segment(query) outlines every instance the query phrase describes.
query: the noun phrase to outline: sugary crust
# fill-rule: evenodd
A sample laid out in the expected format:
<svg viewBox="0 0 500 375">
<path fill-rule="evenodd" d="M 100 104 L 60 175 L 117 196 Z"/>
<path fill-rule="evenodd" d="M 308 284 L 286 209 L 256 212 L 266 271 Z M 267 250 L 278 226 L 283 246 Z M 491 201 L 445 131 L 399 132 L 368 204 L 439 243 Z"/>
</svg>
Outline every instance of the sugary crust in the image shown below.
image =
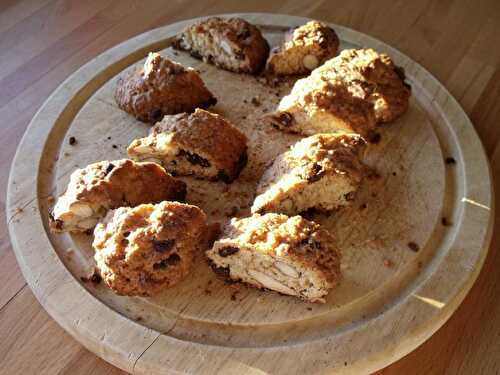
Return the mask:
<svg viewBox="0 0 500 375">
<path fill-rule="evenodd" d="M 267 69 L 271 72 L 278 75 L 295 75 L 306 74 L 337 54 L 339 43 L 338 37 L 333 29 L 322 23 L 317 21 L 311 21 L 291 31 L 286 37 L 285 43 L 281 46 L 272 50 L 269 58 L 267 62 Z"/>
<path fill-rule="evenodd" d="M 185 113 L 176 115 L 166 116 L 153 127 L 148 137 L 133 141 L 128 149 L 129 155 L 136 157 L 140 156 L 139 151 L 148 147 L 154 147 L 157 151 L 155 157 L 159 157 L 161 153 L 158 149 L 158 135 L 165 136 L 166 142 L 162 147 L 168 152 L 172 150 L 181 150 L 189 152 L 193 156 L 200 156 L 212 167 L 217 169 L 214 179 L 222 179 L 229 183 L 236 178 L 246 163 L 247 137 L 222 116 L 201 109 L 197 109 L 194 113 L 190 114 Z M 176 167 L 179 163 L 164 165 L 171 173 L 182 174 Z"/>
<path fill-rule="evenodd" d="M 359 185 L 367 172 L 367 168 L 362 162 L 363 155 L 366 148 L 366 142 L 357 134 L 319 134 L 305 138 L 292 146 L 290 150 L 277 157 L 272 164 L 264 173 L 257 187 L 257 196 L 252 207 L 252 212 L 279 212 L 284 199 L 293 199 L 298 195 L 303 193 L 305 189 L 323 179 L 329 179 L 329 184 L 334 184 L 333 175 L 341 176 L 348 181 L 348 186 L 355 189 L 345 193 L 352 194 Z M 310 208 L 314 207 L 318 209 L 315 199 L 324 200 L 329 191 L 319 192 L 319 196 L 311 195 L 305 197 Z M 341 205 L 348 204 L 351 196 L 337 203 Z M 338 187 L 335 193 L 342 193 L 342 187 Z M 335 207 L 335 203 L 331 197 L 331 207 Z"/>
<path fill-rule="evenodd" d="M 174 178 L 160 166 L 154 163 L 137 163 L 128 159 L 111 161 L 101 161 L 87 166 L 72 173 L 67 189 L 57 202 L 52 214 L 50 224 L 53 231 L 65 231 L 64 224 L 64 217 L 71 209 L 75 203 L 87 205 L 94 210 L 94 215 L 104 215 L 106 210 L 123 206 L 134 206 L 144 203 L 156 203 L 166 200 L 184 201 L 186 193 L 186 184 Z"/>
<path fill-rule="evenodd" d="M 150 53 L 144 65 L 139 67 L 134 71 L 119 78 L 115 91 L 115 100 L 120 108 L 134 116 L 140 121 L 153 123 L 160 120 L 164 115 L 195 111 L 196 107 L 205 108 L 216 104 L 217 100 L 207 88 L 195 69 L 185 68 L 179 64 L 161 56 L 157 53 Z"/>
<path fill-rule="evenodd" d="M 276 112 L 269 117 L 271 123 L 279 128 L 287 131 L 310 135 L 322 132 L 341 130 L 356 132 L 367 138 L 373 133 L 376 123 L 389 122 L 402 115 L 408 109 L 408 102 L 411 91 L 409 87 L 404 81 L 404 73 L 402 69 L 395 66 L 387 55 L 380 54 L 370 49 L 345 50 L 338 56 L 326 62 L 321 66 L 313 71 L 309 77 L 296 82 L 290 94 L 282 99 Z"/>
<path fill-rule="evenodd" d="M 277 259 L 282 258 L 288 259 L 290 263 L 318 273 L 324 281 L 332 287 L 340 280 L 340 254 L 335 244 L 335 240 L 332 235 L 317 224 L 298 216 L 289 217 L 281 214 L 269 213 L 264 215 L 256 214 L 248 218 L 238 219 L 234 218 L 225 226 L 220 240 L 215 243 L 211 252 L 216 252 L 220 248 L 226 246 L 228 242 L 242 246 L 251 246 L 255 252 L 265 254 Z"/>
<path fill-rule="evenodd" d="M 105 283 L 119 295 L 131 295 L 150 296 L 176 284 L 187 276 L 191 268 L 193 259 L 201 244 L 206 227 L 206 215 L 198 207 L 174 202 L 162 202 L 156 205 L 146 204 L 131 208 L 121 208 L 110 212 L 106 218 L 95 228 L 93 244 L 97 266 Z"/>
<path fill-rule="evenodd" d="M 179 37 L 175 46 L 176 48 L 188 51 L 195 57 L 208 61 L 223 69 L 238 72 L 249 73 L 254 74 L 259 72 L 264 66 L 269 53 L 269 45 L 257 27 L 240 18 L 230 18 L 210 17 L 187 27 Z"/>
</svg>

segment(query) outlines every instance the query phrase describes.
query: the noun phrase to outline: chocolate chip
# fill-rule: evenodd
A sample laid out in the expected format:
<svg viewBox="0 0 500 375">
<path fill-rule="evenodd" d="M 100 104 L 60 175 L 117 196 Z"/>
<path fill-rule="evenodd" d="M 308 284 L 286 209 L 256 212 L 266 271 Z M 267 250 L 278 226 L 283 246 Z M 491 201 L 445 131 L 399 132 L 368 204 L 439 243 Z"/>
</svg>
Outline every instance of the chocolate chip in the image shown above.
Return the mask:
<svg viewBox="0 0 500 375">
<path fill-rule="evenodd" d="M 230 256 L 238 252 L 239 252 L 240 249 L 236 247 L 226 246 L 228 247 L 220 248 L 218 251 L 219 256 L 224 257 Z"/>
<path fill-rule="evenodd" d="M 97 285 L 98 284 L 102 281 L 102 277 L 101 276 L 97 270 L 95 270 L 93 275 L 91 276 L 90 280 L 92 283 Z"/>
<path fill-rule="evenodd" d="M 180 156 L 184 156 L 187 160 L 190 163 L 194 165 L 199 165 L 204 168 L 207 168 L 211 166 L 210 162 L 206 159 L 198 155 L 181 149 L 177 155 Z"/>
<path fill-rule="evenodd" d="M 370 132 L 368 135 L 368 141 L 373 144 L 377 144 L 381 141 L 381 137 L 380 133 L 374 132 Z"/>
<path fill-rule="evenodd" d="M 353 191 L 350 192 L 344 195 L 345 200 L 347 201 L 351 201 L 355 199 L 355 192 Z"/>
<path fill-rule="evenodd" d="M 163 240 L 159 240 L 153 239 L 152 242 L 153 247 L 155 251 L 162 253 L 166 252 L 171 250 L 175 244 L 175 240 L 173 239 Z"/>
<path fill-rule="evenodd" d="M 156 121 L 154 122 L 161 120 L 162 116 L 163 118 L 163 113 L 161 109 L 154 109 L 149 113 L 149 117 L 151 121 Z"/>
<path fill-rule="evenodd" d="M 452 165 L 456 164 L 456 160 L 452 157 L 447 157 L 445 160 L 446 164 L 448 164 Z"/>
<path fill-rule="evenodd" d="M 162 260 L 162 261 L 153 265 L 153 268 L 156 269 L 163 269 L 168 267 L 169 266 L 178 264 L 181 260 L 180 256 L 178 254 L 174 253 L 167 258 Z"/>
<path fill-rule="evenodd" d="M 75 145 L 77 142 L 75 137 L 71 136 L 69 139 L 69 144 L 71 145 Z"/>
<path fill-rule="evenodd" d="M 105 176 L 109 174 L 115 167 L 116 166 L 112 163 L 109 163 L 105 171 Z"/>
<path fill-rule="evenodd" d="M 419 247 L 417 243 L 416 245 L 416 243 L 412 241 L 407 244 L 407 245 L 409 249 L 415 252 L 418 252 L 420 248 Z"/>
<path fill-rule="evenodd" d="M 309 183 L 313 183 L 321 179 L 325 172 L 321 166 L 319 164 L 315 163 L 314 163 L 311 169 L 309 174 L 306 178 L 306 181 Z"/>
</svg>

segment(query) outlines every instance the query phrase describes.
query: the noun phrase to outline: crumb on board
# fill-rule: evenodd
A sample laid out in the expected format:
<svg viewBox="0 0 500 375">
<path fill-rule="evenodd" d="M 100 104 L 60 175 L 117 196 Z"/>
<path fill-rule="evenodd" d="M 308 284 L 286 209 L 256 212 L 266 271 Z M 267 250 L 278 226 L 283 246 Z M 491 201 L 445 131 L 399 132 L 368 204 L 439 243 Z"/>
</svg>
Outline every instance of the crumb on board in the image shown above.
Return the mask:
<svg viewBox="0 0 500 375">
<path fill-rule="evenodd" d="M 239 290 L 234 291 L 231 295 L 231 300 L 233 301 L 237 301 L 237 296 L 239 292 Z"/>
<path fill-rule="evenodd" d="M 409 241 L 407 245 L 409 249 L 413 251 L 414 252 L 418 252 L 420 248 L 419 248 L 418 244 L 412 241 Z"/>
<path fill-rule="evenodd" d="M 107 139 L 110 140 L 113 138 L 110 136 L 108 136 Z"/>
<path fill-rule="evenodd" d="M 365 210 L 367 207 L 367 205 L 368 204 L 364 203 L 360 205 L 359 209 L 361 210 Z"/>
<path fill-rule="evenodd" d="M 452 165 L 456 164 L 456 160 L 452 157 L 448 157 L 445 159 L 445 163 L 451 165 Z"/>
<path fill-rule="evenodd" d="M 144 320 L 143 317 L 139 316 L 134 319 L 138 322 L 140 322 Z"/>
<path fill-rule="evenodd" d="M 313 310 L 312 307 L 307 307 L 307 308 L 308 311 L 312 311 Z"/>
<path fill-rule="evenodd" d="M 391 260 L 387 259 L 384 259 L 384 263 L 383 261 L 385 267 L 390 268 L 392 268 L 394 264 Z"/>
<path fill-rule="evenodd" d="M 261 103 L 260 99 L 256 96 L 254 97 L 252 97 L 251 102 L 253 105 L 257 107 L 261 105 Z"/>
<path fill-rule="evenodd" d="M 69 145 L 75 145 L 77 142 L 76 138 L 73 136 L 72 135 L 69 139 Z"/>
<path fill-rule="evenodd" d="M 449 220 L 445 217 L 442 217 L 441 222 L 443 226 L 450 226 L 452 225 L 450 221 L 447 221 Z"/>
<path fill-rule="evenodd" d="M 112 148 L 117 149 L 118 147 L 115 143 L 114 145 L 113 143 Z"/>
</svg>

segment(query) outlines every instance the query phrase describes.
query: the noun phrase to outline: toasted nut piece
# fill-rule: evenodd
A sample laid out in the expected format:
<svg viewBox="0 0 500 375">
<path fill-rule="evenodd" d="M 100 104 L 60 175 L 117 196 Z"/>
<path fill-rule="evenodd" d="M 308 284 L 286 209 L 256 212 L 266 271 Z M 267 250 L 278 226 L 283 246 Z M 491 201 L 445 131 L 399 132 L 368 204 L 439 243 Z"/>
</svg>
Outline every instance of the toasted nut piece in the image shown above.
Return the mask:
<svg viewBox="0 0 500 375">
<path fill-rule="evenodd" d="M 312 55 L 306 55 L 303 59 L 303 63 L 304 67 L 312 71 L 313 70 L 319 66 L 319 62 L 316 56 Z"/>
<path fill-rule="evenodd" d="M 296 293 L 290 288 L 280 283 L 268 275 L 258 271 L 252 269 L 248 269 L 248 274 L 264 287 L 273 290 L 286 294 L 290 294 L 292 295 Z"/>
<path fill-rule="evenodd" d="M 77 226 L 85 230 L 87 229 L 91 229 L 95 227 L 98 221 L 98 219 L 96 218 L 86 218 L 88 219 L 84 219 L 78 222 Z"/>
<path fill-rule="evenodd" d="M 93 215 L 94 213 L 91 207 L 88 205 L 84 203 L 80 202 L 76 202 L 72 204 L 71 203 L 70 209 L 72 213 L 80 217 L 89 217 Z"/>
<path fill-rule="evenodd" d="M 294 278 L 298 278 L 299 276 L 299 274 L 295 268 L 283 262 L 277 261 L 274 263 L 275 267 L 279 269 L 279 271 L 283 273 L 283 274 Z"/>
</svg>

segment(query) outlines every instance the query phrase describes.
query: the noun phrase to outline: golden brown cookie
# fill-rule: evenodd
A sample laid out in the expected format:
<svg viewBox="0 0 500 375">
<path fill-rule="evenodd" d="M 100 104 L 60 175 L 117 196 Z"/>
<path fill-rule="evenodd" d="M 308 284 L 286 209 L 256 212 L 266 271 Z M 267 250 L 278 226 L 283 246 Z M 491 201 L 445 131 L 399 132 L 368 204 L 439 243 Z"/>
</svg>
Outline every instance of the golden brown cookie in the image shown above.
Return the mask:
<svg viewBox="0 0 500 375">
<path fill-rule="evenodd" d="M 59 197 L 53 209 L 49 214 L 51 230 L 55 232 L 81 232 L 94 228 L 98 220 L 106 214 L 107 210 L 124 206 L 134 206 L 144 203 L 157 203 L 165 200 L 184 201 L 186 193 L 186 183 L 175 179 L 156 163 L 139 163 L 126 159 L 112 161 L 104 161 L 92 164 L 82 169 L 78 169 L 72 173 L 68 186 L 64 194 Z"/>
<path fill-rule="evenodd" d="M 95 227 L 93 245 L 97 266 L 105 283 L 119 295 L 140 296 L 151 296 L 178 283 L 188 275 L 192 265 L 194 256 L 199 249 L 206 227 L 206 215 L 198 207 L 174 202 L 162 202 L 156 205 L 145 204 L 132 208 L 121 208 L 109 212 L 105 219 Z"/>
<path fill-rule="evenodd" d="M 393 121 L 407 110 L 411 89 L 404 81 L 404 71 L 393 64 L 391 59 L 386 54 L 379 54 L 370 48 L 360 50 L 345 50 L 338 56 L 326 62 L 321 66 L 313 71 L 310 76 L 296 82 L 290 94 L 282 99 L 276 112 L 269 117 L 272 124 L 283 130 L 308 135 L 331 132 L 340 130 L 358 133 L 369 140 L 375 131 L 376 124 Z"/>
<path fill-rule="evenodd" d="M 205 108 L 216 104 L 217 100 L 207 88 L 197 72 L 191 68 L 185 68 L 179 64 L 161 56 L 157 53 L 150 53 L 144 65 L 134 71 L 119 78 L 115 91 L 115 99 L 119 107 L 141 121 L 152 123 L 160 120 L 165 115 L 193 111 L 197 108 Z"/>
<path fill-rule="evenodd" d="M 269 48 L 268 44 L 257 27 L 240 18 L 231 18 L 211 17 L 198 22 L 186 28 L 179 37 L 174 46 L 179 49 L 188 51 L 193 56 L 204 60 L 224 69 L 235 72 L 240 72 L 254 74 L 258 73 L 264 66 L 269 53 Z"/>
<path fill-rule="evenodd" d="M 239 280 L 257 287 L 270 289 L 285 294 L 295 296 L 310 302 L 325 302 L 324 298 L 330 289 L 337 284 L 341 276 L 340 267 L 340 254 L 336 247 L 333 236 L 317 224 L 299 216 L 289 217 L 285 215 L 271 213 L 263 215 L 255 214 L 251 217 L 240 219 L 233 218 L 224 229 L 221 239 L 216 241 L 212 249 L 207 252 L 207 256 L 217 267 L 228 268 L 230 277 L 235 280 Z"/>
<path fill-rule="evenodd" d="M 257 187 L 257 195 L 251 209 L 253 213 L 275 212 L 290 215 L 295 215 L 313 208 L 320 211 L 330 211 L 349 204 L 355 197 L 356 192 L 368 168 L 361 161 L 365 146 L 365 142 L 358 134 L 337 134 L 319 134 L 305 138 L 297 143 L 288 151 L 277 157 L 271 166 L 264 173 Z"/>
<path fill-rule="evenodd" d="M 333 29 L 322 23 L 317 21 L 311 21 L 303 25 L 290 31 L 285 37 L 285 43 L 281 46 L 272 49 L 270 56 L 267 62 L 267 70 L 272 73 L 279 75 L 302 75 L 307 74 L 322 64 L 327 60 L 334 57 L 337 53 L 339 45 L 339 41 L 338 37 Z"/>
<path fill-rule="evenodd" d="M 176 175 L 193 175 L 199 178 L 214 180 L 220 179 L 228 183 L 232 182 L 237 177 L 247 161 L 247 148 L 245 135 L 223 117 L 198 108 L 193 114 L 186 113 L 164 117 L 162 121 L 158 123 L 153 127 L 149 136 L 144 138 L 134 140 L 128 147 L 129 156 L 137 160 L 155 161 L 163 165 L 166 170 Z"/>
</svg>

